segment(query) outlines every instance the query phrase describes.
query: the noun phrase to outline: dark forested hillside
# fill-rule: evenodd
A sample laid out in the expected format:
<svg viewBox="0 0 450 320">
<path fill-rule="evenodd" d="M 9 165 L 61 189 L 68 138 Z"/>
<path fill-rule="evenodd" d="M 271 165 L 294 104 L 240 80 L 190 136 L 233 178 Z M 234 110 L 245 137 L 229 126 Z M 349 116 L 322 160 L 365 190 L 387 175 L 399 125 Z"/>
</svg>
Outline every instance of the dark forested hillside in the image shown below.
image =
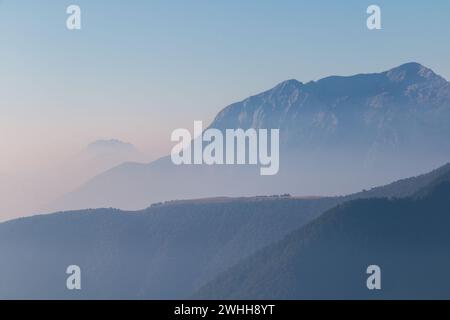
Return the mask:
<svg viewBox="0 0 450 320">
<path fill-rule="evenodd" d="M 404 199 L 363 199 L 347 202 L 329 211 L 313 222 L 292 233 L 283 240 L 266 248 L 226 272 L 200 290 L 196 297 L 210 299 L 363 299 L 380 298 L 413 299 L 450 299 L 450 182 L 446 181 L 428 188 L 425 197 Z M 370 265 L 379 265 L 382 271 L 382 290 L 371 291 L 366 288 L 366 268 Z"/>
<path fill-rule="evenodd" d="M 437 266 L 448 267 L 443 252 L 449 248 L 446 185 L 434 188 L 448 179 L 449 165 L 428 174 L 348 197 L 303 199 L 285 196 L 242 198 L 217 198 L 160 203 L 142 211 L 128 212 L 112 209 L 83 210 L 24 218 L 0 224 L 0 298 L 82 298 L 173 299 L 189 297 L 209 282 L 200 292 L 201 297 L 212 298 L 216 297 L 279 298 L 368 296 L 362 285 L 365 275 L 362 269 L 367 262 L 383 265 L 385 292 L 394 295 L 407 289 L 415 295 L 414 287 L 406 287 L 397 268 L 406 269 L 405 277 L 414 276 L 420 284 L 419 270 L 430 272 L 428 261 Z M 67 265 L 80 265 L 82 272 L 82 291 L 68 291 L 65 286 Z M 372 197 L 384 196 L 391 198 L 401 195 L 415 195 L 414 199 L 376 199 Z M 420 289 L 426 294 L 430 280 L 439 281 L 428 277 Z M 236 265 L 239 265 L 217 280 L 219 275 Z M 447 277 L 436 269 L 432 276 Z M 346 202 L 352 198 L 373 198 Z M 442 284 L 442 291 L 448 287 Z"/>
<path fill-rule="evenodd" d="M 185 298 L 219 273 L 255 251 L 281 238 L 288 233 L 317 217 L 320 213 L 338 203 L 338 199 L 322 199 L 308 200 L 272 197 L 245 199 L 218 199 L 174 202 L 154 206 L 142 212 L 127 212 L 111 209 L 89 210 L 31 217 L 0 224 L 0 279 L 0 298 L 145 298 L 150 299 Z M 79 292 L 68 291 L 65 286 L 66 267 L 73 264 L 78 265 L 82 268 L 83 289 Z"/>
<path fill-rule="evenodd" d="M 372 189 L 358 193 L 350 195 L 346 197 L 347 200 L 361 198 L 372 198 L 395 197 L 399 198 L 404 197 L 412 196 L 431 185 L 431 184 L 435 185 L 443 181 L 450 180 L 450 163 L 449 163 L 428 173 L 400 180 L 384 186 L 376 187 Z"/>
</svg>

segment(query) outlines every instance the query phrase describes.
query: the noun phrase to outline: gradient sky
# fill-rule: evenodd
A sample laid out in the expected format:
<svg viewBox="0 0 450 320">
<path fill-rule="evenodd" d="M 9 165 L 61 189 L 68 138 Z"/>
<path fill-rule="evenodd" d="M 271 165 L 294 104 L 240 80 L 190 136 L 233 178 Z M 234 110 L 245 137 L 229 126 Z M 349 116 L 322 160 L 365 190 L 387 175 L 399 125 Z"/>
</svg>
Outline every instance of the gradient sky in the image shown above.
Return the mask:
<svg viewBox="0 0 450 320">
<path fill-rule="evenodd" d="M 151 158 L 162 155 L 170 149 L 170 132 L 177 127 L 191 127 L 195 119 L 209 122 L 220 109 L 229 104 L 272 87 L 283 80 L 295 78 L 301 81 L 316 80 L 327 75 L 382 71 L 408 61 L 418 61 L 450 80 L 449 1 L 377 1 L 225 0 L 177 0 L 120 0 L 5 0 L 0 3 L 0 174 L 46 165 L 49 159 L 58 160 L 76 152 L 91 141 L 101 138 L 117 138 L 134 143 Z M 82 8 L 82 31 L 68 31 L 65 25 L 66 7 L 76 3 Z M 366 27 L 366 8 L 371 4 L 381 5 L 383 31 L 369 31 Z"/>
</svg>

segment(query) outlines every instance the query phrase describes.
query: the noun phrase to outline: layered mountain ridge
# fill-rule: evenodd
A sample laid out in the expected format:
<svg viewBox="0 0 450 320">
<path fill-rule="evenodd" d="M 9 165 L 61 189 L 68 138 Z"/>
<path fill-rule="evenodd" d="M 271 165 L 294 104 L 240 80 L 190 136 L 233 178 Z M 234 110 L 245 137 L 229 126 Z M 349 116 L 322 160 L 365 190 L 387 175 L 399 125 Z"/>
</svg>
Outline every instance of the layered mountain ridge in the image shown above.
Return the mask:
<svg viewBox="0 0 450 320">
<path fill-rule="evenodd" d="M 368 294 L 364 291 L 364 263 L 380 263 L 387 274 L 386 285 L 405 267 L 405 262 L 381 255 L 385 252 L 414 259 L 425 250 L 431 260 L 423 260 L 428 268 L 438 262 L 443 262 L 439 270 L 448 269 L 450 262 L 444 259 L 448 253 L 448 209 L 439 205 L 448 203 L 448 188 L 441 188 L 440 184 L 450 180 L 450 165 L 446 165 L 428 174 L 404 180 L 358 194 L 334 198 L 306 199 L 284 196 L 227 199 L 222 198 L 167 202 L 136 212 L 126 212 L 114 209 L 101 209 L 59 213 L 18 219 L 0 224 L 0 252 L 2 256 L 0 297 L 5 299 L 180 299 L 192 297 L 213 298 L 254 298 L 342 297 Z M 75 264 L 81 267 L 82 273 L 82 291 L 70 291 L 66 289 L 66 267 Z M 413 293 L 425 288 L 430 297 L 444 297 L 431 289 L 437 278 L 418 276 L 416 268 L 413 273 L 406 273 L 402 280 L 413 274 L 418 282 Z M 403 281 L 401 291 L 396 292 L 396 297 L 411 297 L 406 292 L 416 286 L 408 287 Z M 347 286 L 327 286 L 329 277 L 339 281 L 348 281 Z M 309 256 L 296 246 L 300 244 L 310 244 Z M 305 277 L 317 281 L 304 287 L 304 281 L 291 281 Z M 428 190 L 425 197 L 412 200 L 422 190 Z M 396 267 L 394 275 L 385 261 Z M 306 264 L 297 265 L 296 259 L 306 260 Z M 390 198 L 404 196 L 390 200 L 377 198 L 381 196 Z M 399 242 L 403 251 L 395 251 Z M 442 283 L 439 290 L 450 287 Z M 317 279 L 325 275 L 324 282 Z"/>
<path fill-rule="evenodd" d="M 227 271 L 203 287 L 194 297 L 205 299 L 402 299 L 450 299 L 450 278 L 448 271 L 450 264 L 450 239 L 448 231 L 450 224 L 450 180 L 445 180 L 427 187 L 418 192 L 424 196 L 417 198 L 391 199 L 361 199 L 347 202 L 330 210 L 309 224 L 286 236 L 283 240 L 265 248 Z M 369 290 L 366 284 L 368 276 L 366 269 L 374 264 L 381 269 L 381 290 Z"/>
<path fill-rule="evenodd" d="M 350 194 L 408 176 L 413 176 L 447 162 L 450 157 L 450 83 L 431 70 L 417 63 L 408 63 L 384 72 L 349 76 L 333 76 L 305 83 L 290 79 L 269 90 L 229 106 L 220 111 L 209 127 L 219 129 L 280 128 L 280 171 L 275 177 L 261 177 L 257 166 L 221 165 L 175 166 L 169 156 L 148 164 L 124 164 L 97 176 L 83 186 L 52 204 L 47 211 L 89 208 L 94 207 L 114 207 L 132 210 L 144 208 L 153 202 L 177 199 L 186 199 L 221 196 L 250 196 L 288 193 L 299 196 L 314 195 L 320 196 Z"/>
</svg>

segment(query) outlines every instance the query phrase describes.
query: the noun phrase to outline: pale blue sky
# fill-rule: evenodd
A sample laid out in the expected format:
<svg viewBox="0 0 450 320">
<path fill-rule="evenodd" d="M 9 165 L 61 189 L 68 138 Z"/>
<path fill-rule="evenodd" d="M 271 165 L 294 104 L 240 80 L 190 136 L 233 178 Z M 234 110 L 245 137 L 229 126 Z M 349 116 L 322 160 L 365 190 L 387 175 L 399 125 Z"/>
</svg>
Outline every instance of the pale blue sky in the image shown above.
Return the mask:
<svg viewBox="0 0 450 320">
<path fill-rule="evenodd" d="M 295 78 L 301 81 L 315 80 L 328 75 L 381 71 L 405 62 L 418 61 L 450 80 L 450 1 L 377 1 L 349 0 L 344 1 L 258 0 L 147 0 L 44 0 L 2 0 L 0 6 L 0 152 L 4 155 L 0 161 L 0 173 L 14 166 L 27 165 L 28 161 L 60 154 L 65 146 L 67 153 L 97 138 L 117 138 L 130 141 L 153 157 L 164 154 L 170 145 L 170 132 L 177 127 L 190 127 L 195 119 L 209 122 L 218 111 L 226 105 L 269 88 L 286 79 Z M 68 31 L 65 26 L 66 7 L 76 3 L 82 8 L 82 31 Z M 383 31 L 369 31 L 366 27 L 366 7 L 371 4 L 381 5 Z"/>
</svg>

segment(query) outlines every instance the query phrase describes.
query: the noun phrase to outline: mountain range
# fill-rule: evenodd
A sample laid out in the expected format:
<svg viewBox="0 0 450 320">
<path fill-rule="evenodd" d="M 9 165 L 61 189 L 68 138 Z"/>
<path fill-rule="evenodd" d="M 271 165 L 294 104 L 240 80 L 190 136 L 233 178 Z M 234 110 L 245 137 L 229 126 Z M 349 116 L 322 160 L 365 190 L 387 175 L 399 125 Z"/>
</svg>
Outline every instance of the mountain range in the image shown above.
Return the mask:
<svg viewBox="0 0 450 320">
<path fill-rule="evenodd" d="M 342 204 L 326 212 L 322 216 L 306 226 L 286 236 L 283 240 L 263 249 L 235 266 L 201 289 L 195 297 L 206 299 L 402 299 L 450 299 L 450 232 L 450 180 L 445 180 L 421 190 L 422 196 L 403 199 L 361 199 Z M 366 281 L 368 277 L 366 270 L 371 264 L 381 268 L 381 290 L 367 290 Z"/>
<path fill-rule="evenodd" d="M 429 69 L 417 63 L 408 63 L 380 73 L 360 74 L 352 76 L 333 76 L 305 83 L 294 80 L 285 81 L 269 90 L 228 106 L 219 112 L 209 128 L 226 129 L 275 128 L 280 130 L 280 171 L 276 176 L 260 177 L 257 166 L 245 165 L 215 165 L 175 166 L 168 156 L 148 164 L 128 162 L 98 175 L 77 189 L 54 202 L 46 211 L 106 207 L 112 207 L 134 210 L 146 207 L 149 203 L 175 199 L 188 199 L 219 196 L 249 196 L 288 193 L 301 196 L 313 195 L 320 196 L 349 194 L 407 176 L 412 176 L 446 162 L 450 155 L 450 145 L 448 141 L 450 134 L 450 83 Z"/>
<path fill-rule="evenodd" d="M 379 263 L 387 274 L 383 279 L 387 292 L 384 297 L 447 297 L 446 276 L 441 272 L 449 267 L 448 211 L 450 163 L 430 173 L 344 197 L 312 198 L 300 198 L 287 195 L 244 198 L 216 198 L 158 203 L 142 211 L 128 212 L 112 209 L 101 209 L 64 212 L 18 219 L 0 224 L 1 282 L 0 299 L 117 299 L 254 298 L 373 297 L 363 292 L 364 266 L 368 263 Z M 66 267 L 74 264 L 80 266 L 82 273 L 82 291 L 70 291 L 66 289 Z M 417 282 L 410 286 L 404 281 L 413 275 Z M 433 291 L 438 276 L 444 281 Z"/>
<path fill-rule="evenodd" d="M 226 129 L 271 128 L 280 129 L 281 172 L 275 176 L 260 176 L 258 167 L 249 165 L 193 166 L 175 166 L 167 156 L 149 164 L 126 162 L 99 175 L 52 205 L 55 210 L 80 209 L 18 219 L 0 223 L 0 298 L 43 299 L 293 299 L 450 298 L 450 249 L 449 226 L 450 163 L 430 172 L 418 175 L 447 162 L 450 155 L 450 84 L 431 70 L 417 63 L 408 63 L 384 72 L 343 77 L 330 77 L 306 83 L 293 80 L 286 81 L 267 91 L 226 107 L 216 117 L 209 128 Z M 99 142 L 88 147 L 87 153 L 96 157 L 114 150 L 133 155 L 135 150 L 131 145 L 113 140 Z M 366 288 L 366 267 L 374 264 L 382 267 L 382 291 L 371 291 Z M 82 269 L 82 291 L 66 290 L 66 267 L 75 264 Z"/>
</svg>

